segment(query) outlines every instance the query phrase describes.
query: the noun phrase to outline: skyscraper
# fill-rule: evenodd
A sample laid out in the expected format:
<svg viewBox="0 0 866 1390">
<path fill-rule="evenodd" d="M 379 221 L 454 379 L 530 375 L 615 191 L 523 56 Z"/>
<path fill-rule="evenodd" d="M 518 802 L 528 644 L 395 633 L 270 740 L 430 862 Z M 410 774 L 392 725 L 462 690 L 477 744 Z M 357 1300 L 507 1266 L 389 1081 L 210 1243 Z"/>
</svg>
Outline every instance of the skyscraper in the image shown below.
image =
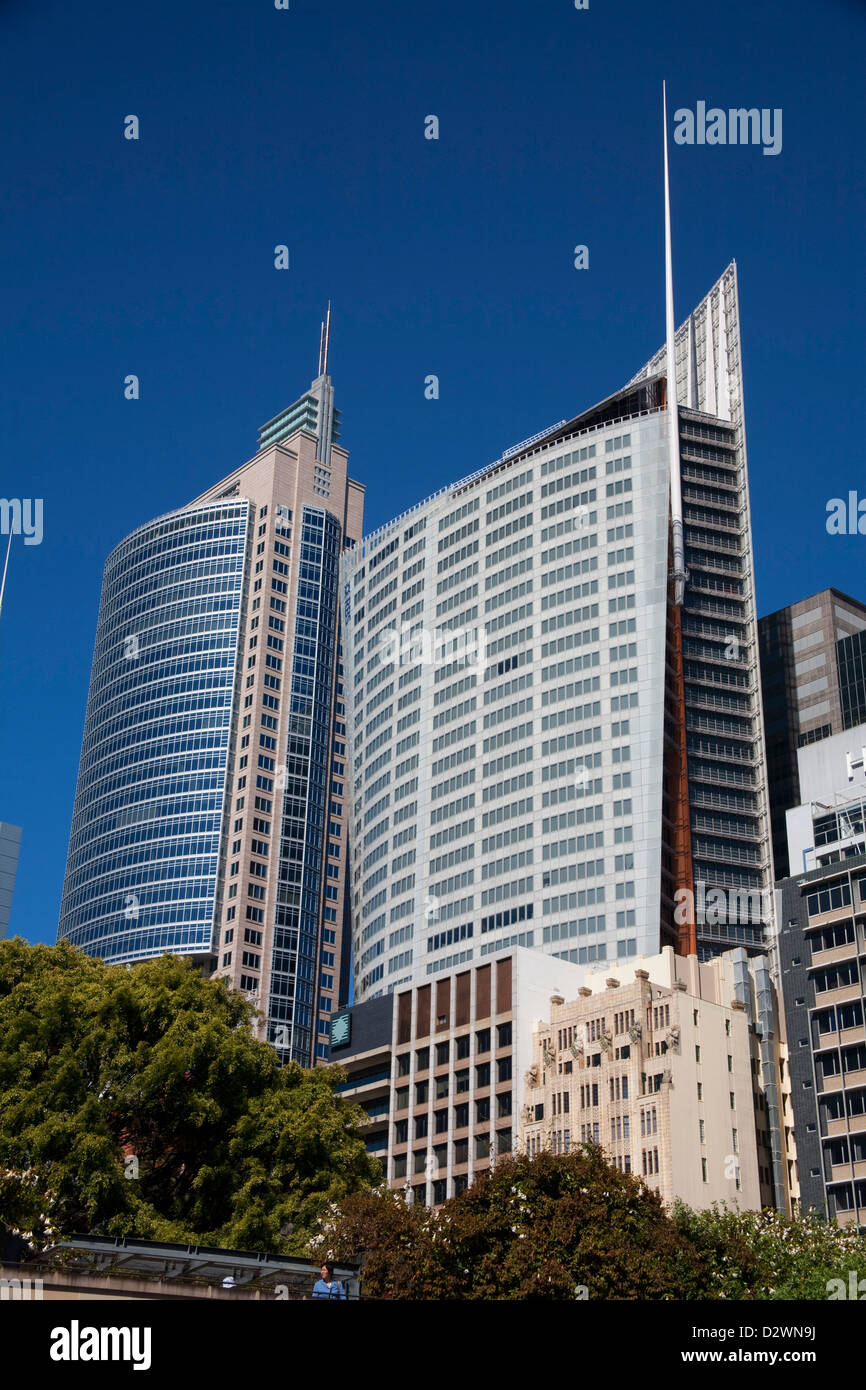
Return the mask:
<svg viewBox="0 0 866 1390">
<path fill-rule="evenodd" d="M 866 720 L 866 605 L 831 588 L 765 616 L 759 623 L 760 654 L 776 879 L 786 878 L 790 870 L 786 832 L 786 812 L 801 803 L 797 750 L 845 731 Z"/>
<path fill-rule="evenodd" d="M 345 656 L 350 713 L 355 989 L 358 1000 L 513 945 L 539 948 L 580 964 L 656 953 L 665 944 L 706 957 L 735 946 L 761 948 L 772 879 L 747 476 L 736 267 L 732 264 L 675 335 L 670 312 L 668 345 L 627 386 L 600 404 L 507 451 L 498 461 L 454 483 L 365 538 L 343 560 Z M 728 908 L 705 914 L 698 905 L 714 890 Z M 674 360 L 676 400 L 667 398 L 667 355 Z"/>
<path fill-rule="evenodd" d="M 0 821 L 0 941 L 7 935 L 8 930 L 22 834 L 22 828 Z"/>
<path fill-rule="evenodd" d="M 361 537 L 363 486 L 348 478 L 328 363 L 328 323 L 323 328 L 318 375 L 305 395 L 261 428 L 257 455 L 189 504 L 136 530 L 108 556 L 102 592 L 59 933 L 110 962 L 130 962 L 169 952 L 192 956 L 253 998 L 266 1020 L 263 1032 L 282 1054 L 308 1064 L 327 1055 L 328 1019 L 347 987 L 345 871 L 348 842 L 345 810 L 343 684 L 339 639 L 338 568 L 341 549 Z"/>
<path fill-rule="evenodd" d="M 14 890 L 22 833 L 21 827 L 0 821 L 0 941 L 7 935 L 10 919 L 12 898 Z M 1 613 L 11 551 L 12 529 L 10 524 L 0 580 L 0 611 Z"/>
</svg>

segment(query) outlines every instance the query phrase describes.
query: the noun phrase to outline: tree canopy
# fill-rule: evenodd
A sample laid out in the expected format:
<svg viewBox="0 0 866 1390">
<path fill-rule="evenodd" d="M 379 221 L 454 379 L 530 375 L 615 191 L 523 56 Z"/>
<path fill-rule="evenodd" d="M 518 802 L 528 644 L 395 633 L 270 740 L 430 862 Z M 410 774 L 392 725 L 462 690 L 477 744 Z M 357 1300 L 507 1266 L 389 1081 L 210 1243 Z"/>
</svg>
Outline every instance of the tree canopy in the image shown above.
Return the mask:
<svg viewBox="0 0 866 1390">
<path fill-rule="evenodd" d="M 668 1212 L 656 1193 L 634 1176 L 620 1172 L 596 1145 L 584 1145 L 567 1155 L 505 1156 L 472 1187 L 434 1211 L 416 1204 L 407 1207 L 403 1192 L 377 1191 L 352 1195 L 324 1214 L 309 1248 L 315 1258 L 362 1259 L 364 1296 L 387 1299 L 788 1300 L 844 1298 L 853 1272 L 866 1289 L 866 1237 L 812 1218 L 788 1220 L 774 1211 L 742 1212 L 721 1206 L 698 1214 L 681 1203 Z"/>
<path fill-rule="evenodd" d="M 252 1005 L 218 981 L 205 980 L 190 962 L 170 956 L 128 967 L 106 965 L 67 945 L 34 947 L 16 938 L 0 944 L 0 1222 L 38 1248 L 66 1235 L 92 1233 L 362 1261 L 364 1295 L 376 1298 L 453 1299 L 824 1299 L 853 1276 L 866 1281 L 866 1237 L 812 1219 L 789 1221 L 773 1212 L 666 1210 L 655 1191 L 608 1163 L 601 1148 L 587 1144 L 567 1155 L 504 1156 L 469 1189 L 434 1212 L 381 1185 L 379 1163 L 367 1154 L 360 1129 L 364 1115 L 341 1098 L 339 1070 L 280 1065 L 272 1048 L 252 1035 Z"/>
<path fill-rule="evenodd" d="M 108 966 L 65 943 L 32 946 L 18 938 L 0 944 L 0 1218 L 36 1246 L 59 1236 L 84 1232 L 172 1241 L 194 1241 L 232 1248 L 301 1253 L 319 1215 L 331 1204 L 379 1180 L 379 1164 L 367 1154 L 359 1128 L 363 1114 L 343 1101 L 337 1089 L 342 1073 L 329 1069 L 307 1070 L 294 1063 L 281 1067 L 272 1047 L 252 1036 L 253 1008 L 243 996 L 201 975 L 190 961 L 168 955 L 132 966 Z"/>
<path fill-rule="evenodd" d="M 600 1147 L 586 1146 L 567 1155 L 503 1157 L 470 1188 L 434 1212 L 418 1205 L 407 1206 L 401 1193 L 357 1194 L 324 1216 L 310 1253 L 342 1259 L 364 1257 L 364 1295 L 385 1298 L 551 1299 L 666 1299 L 712 1297 L 713 1273 L 710 1262 L 672 1225 L 657 1194 L 607 1162 Z"/>
</svg>

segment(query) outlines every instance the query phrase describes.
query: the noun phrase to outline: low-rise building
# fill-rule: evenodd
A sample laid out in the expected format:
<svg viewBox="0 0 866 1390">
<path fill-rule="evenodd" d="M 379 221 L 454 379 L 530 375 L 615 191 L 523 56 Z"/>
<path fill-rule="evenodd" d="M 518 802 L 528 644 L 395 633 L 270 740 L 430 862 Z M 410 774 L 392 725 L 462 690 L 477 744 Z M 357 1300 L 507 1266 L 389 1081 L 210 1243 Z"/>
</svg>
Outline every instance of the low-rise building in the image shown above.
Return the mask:
<svg viewBox="0 0 866 1390">
<path fill-rule="evenodd" d="M 534 1052 L 521 1119 L 521 1147 L 531 1155 L 546 1149 L 561 1153 L 586 1141 L 600 1144 L 621 1171 L 636 1173 L 668 1203 L 679 1197 L 698 1210 L 724 1200 L 749 1210 L 771 1205 L 789 1212 L 791 1198 L 786 1150 L 791 1144 L 790 1125 L 786 1136 L 780 1096 L 787 1086 L 785 1046 L 780 1031 L 767 958 L 738 949 L 706 963 L 679 957 L 668 947 L 659 955 L 588 973 L 575 999 L 552 998 L 547 1021 L 536 1023 Z"/>
<path fill-rule="evenodd" d="M 367 1148 L 381 1159 L 390 1186 L 409 1188 L 413 1201 L 437 1205 L 463 1190 L 501 1154 L 517 1151 L 526 1072 L 531 1062 L 534 1020 L 547 1010 L 552 992 L 576 992 L 584 976 L 583 968 L 528 949 L 518 948 L 499 953 L 481 964 L 444 973 L 425 983 L 414 983 L 387 996 L 347 1009 L 333 1018 L 330 1039 L 332 1061 L 348 1071 L 348 1080 L 340 1087 L 346 1097 L 364 1108 L 370 1119 L 367 1135 Z"/>
<path fill-rule="evenodd" d="M 455 970 L 341 1012 L 332 1019 L 331 1056 L 348 1073 L 341 1092 L 367 1112 L 366 1147 L 381 1159 L 388 1184 L 405 1189 L 412 1200 L 436 1206 L 465 1189 L 503 1153 L 566 1149 L 588 1139 L 601 1143 L 618 1166 L 646 1178 L 668 1202 L 679 1196 L 698 1209 L 727 1198 L 748 1209 L 770 1204 L 789 1211 L 792 1129 L 784 1124 L 785 1057 L 767 959 L 738 950 L 705 965 L 672 951 L 596 971 L 519 947 L 500 953 L 482 964 Z"/>
</svg>

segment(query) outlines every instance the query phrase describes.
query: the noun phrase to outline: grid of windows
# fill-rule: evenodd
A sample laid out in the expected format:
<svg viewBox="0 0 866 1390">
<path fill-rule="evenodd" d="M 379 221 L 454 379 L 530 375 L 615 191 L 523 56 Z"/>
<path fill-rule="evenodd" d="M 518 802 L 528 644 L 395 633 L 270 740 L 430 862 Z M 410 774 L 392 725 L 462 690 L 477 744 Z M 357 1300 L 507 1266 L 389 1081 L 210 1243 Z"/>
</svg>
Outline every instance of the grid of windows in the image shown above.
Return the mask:
<svg viewBox="0 0 866 1390">
<path fill-rule="evenodd" d="M 586 822 L 587 810 L 563 812 L 562 825 L 533 824 L 531 787 L 536 779 L 556 786 L 542 793 L 545 805 L 601 791 L 612 753 L 550 758 L 592 744 L 602 747 L 603 640 L 596 594 L 612 585 L 618 590 L 613 605 L 634 607 L 635 571 L 621 568 L 635 548 L 599 558 L 595 531 L 596 457 L 607 444 L 592 440 L 541 460 L 543 506 L 533 510 L 532 470 L 520 459 L 481 495 L 445 495 L 429 504 L 436 530 L 436 623 L 452 637 L 452 648 L 431 661 L 408 632 L 396 642 L 388 629 L 395 620 L 375 621 L 387 607 L 387 595 L 424 582 L 430 557 L 410 557 L 397 529 L 372 544 L 378 600 L 369 619 L 369 570 L 363 548 L 346 558 L 344 582 L 351 595 L 361 667 L 354 686 L 354 770 L 361 835 L 356 837 L 353 884 L 362 943 L 367 943 L 380 891 L 403 898 L 390 912 L 420 925 L 428 952 L 439 953 L 474 935 L 484 936 L 483 952 L 533 934 L 513 928 L 549 906 L 534 896 L 541 887 L 606 871 L 603 858 L 551 866 L 538 884 L 526 870 L 541 859 L 549 861 L 604 843 L 603 829 L 565 841 L 556 831 Z M 387 814 L 397 820 L 405 786 L 413 799 L 410 820 L 429 807 L 429 858 L 407 878 L 388 859 Z M 618 434 L 618 448 L 606 464 L 611 495 L 632 489 L 635 470 Z M 422 701 L 432 699 L 433 738 L 405 738 L 396 750 L 393 718 L 396 676 L 402 733 L 423 720 Z M 390 987 L 373 965 L 367 944 L 356 955 L 356 989 L 374 995 Z M 535 586 L 542 587 L 540 630 L 547 639 L 532 649 Z M 479 548 L 485 552 L 484 610 L 479 614 Z M 639 636 L 634 618 L 623 621 L 623 630 L 636 635 L 625 651 L 637 656 Z M 548 707 L 539 730 L 531 718 L 537 700 Z M 556 535 L 569 538 L 538 553 L 537 544 Z M 559 928 L 546 927 L 544 945 L 559 941 Z M 586 903 L 586 888 L 561 900 Z M 617 762 L 629 757 L 629 745 L 617 744 Z M 465 891 L 479 877 L 484 886 L 471 897 Z M 404 784 L 405 772 L 390 773 L 396 765 L 416 774 Z M 593 915 L 592 922 L 605 931 L 605 915 Z M 563 681 L 588 665 L 598 670 Z M 459 645 L 470 627 L 476 643 Z M 588 900 L 604 902 L 601 884 Z M 597 768 L 600 776 L 586 777 L 586 766 Z M 396 761 L 411 746 L 411 760 Z M 611 583 L 600 566 L 611 566 Z"/>
<path fill-rule="evenodd" d="M 232 702 L 238 653 L 242 584 L 252 524 L 248 502 L 234 499 L 172 514 L 139 528 L 110 554 L 105 568 L 60 923 L 60 935 L 107 961 L 141 959 L 164 952 L 209 953 L 215 925 L 217 863 L 227 775 Z"/>
<path fill-rule="evenodd" d="M 353 780 L 359 801 L 351 872 L 357 919 L 365 928 L 380 890 L 398 885 L 397 859 L 375 850 L 388 832 L 366 839 L 387 814 L 395 825 L 414 824 L 428 846 L 397 906 L 416 927 L 415 971 L 425 973 L 424 951 L 453 948 L 455 931 L 472 929 L 477 951 L 489 952 L 517 933 L 508 914 L 518 910 L 545 920 L 540 948 L 580 961 L 622 958 L 660 945 L 650 936 L 655 904 L 673 900 L 659 735 L 668 656 L 667 534 L 654 505 L 666 487 L 665 417 L 653 378 L 616 399 L 626 418 L 605 421 L 603 407 L 560 431 L 422 503 L 411 520 L 400 518 L 345 557 L 343 579 L 360 648 L 353 698 Z M 763 887 L 766 855 L 754 768 L 760 745 L 760 716 L 749 672 L 755 631 L 751 579 L 740 561 L 749 540 L 739 424 L 720 421 L 717 428 L 680 410 L 683 491 L 690 578 L 682 611 L 688 762 L 695 874 L 713 885 Z M 374 627 L 369 620 L 369 572 L 375 559 L 384 611 L 386 585 L 407 594 L 414 584 L 437 585 L 425 620 L 451 644 L 441 652 L 408 623 L 396 642 L 396 616 Z M 422 522 L 437 539 L 432 552 L 410 553 L 403 536 Z M 732 377 L 738 370 L 733 336 L 728 342 Z M 358 965 L 359 998 L 368 972 Z M 373 981 L 370 993 L 387 989 L 387 981 Z"/>
</svg>

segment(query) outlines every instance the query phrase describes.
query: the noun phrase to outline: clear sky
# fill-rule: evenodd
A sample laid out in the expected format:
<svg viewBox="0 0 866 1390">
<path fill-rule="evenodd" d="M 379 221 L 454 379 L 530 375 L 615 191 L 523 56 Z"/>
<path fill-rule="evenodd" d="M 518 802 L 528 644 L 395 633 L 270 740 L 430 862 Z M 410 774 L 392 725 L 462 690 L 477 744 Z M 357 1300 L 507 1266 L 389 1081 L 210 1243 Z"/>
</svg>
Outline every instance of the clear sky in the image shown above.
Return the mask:
<svg viewBox="0 0 866 1390">
<path fill-rule="evenodd" d="M 187 501 L 255 453 L 257 427 L 301 394 L 315 374 L 321 312 L 333 300 L 331 368 L 353 475 L 367 484 L 367 529 L 497 456 L 509 445 L 612 394 L 664 340 L 660 88 L 666 76 L 670 107 L 782 108 L 782 153 L 741 146 L 671 146 L 677 321 L 700 299 L 732 258 L 739 264 L 749 458 L 760 613 L 832 585 L 863 599 L 866 538 L 825 533 L 827 499 L 866 489 L 862 447 L 864 282 L 863 62 L 866 10 L 863 0 L 730 0 L 725 4 L 595 0 L 582 12 L 569 0 L 293 0 L 287 12 L 267 0 L 150 0 L 144 4 L 0 0 L 0 264 L 3 312 L 0 496 L 44 499 L 44 538 L 39 546 L 14 545 L 0 636 L 0 818 L 25 827 L 10 931 L 50 942 L 56 931 L 103 564 L 110 549 L 136 526 Z M 126 375 L 140 377 L 140 400 L 123 399 Z M 589 246 L 589 270 L 573 268 L 575 244 Z M 440 140 L 424 139 L 425 116 L 440 118 Z M 140 139 L 124 139 L 125 116 L 139 116 Z M 440 399 L 424 400 L 427 375 L 440 377 Z M 274 269 L 276 245 L 289 246 L 290 269 Z"/>
</svg>

